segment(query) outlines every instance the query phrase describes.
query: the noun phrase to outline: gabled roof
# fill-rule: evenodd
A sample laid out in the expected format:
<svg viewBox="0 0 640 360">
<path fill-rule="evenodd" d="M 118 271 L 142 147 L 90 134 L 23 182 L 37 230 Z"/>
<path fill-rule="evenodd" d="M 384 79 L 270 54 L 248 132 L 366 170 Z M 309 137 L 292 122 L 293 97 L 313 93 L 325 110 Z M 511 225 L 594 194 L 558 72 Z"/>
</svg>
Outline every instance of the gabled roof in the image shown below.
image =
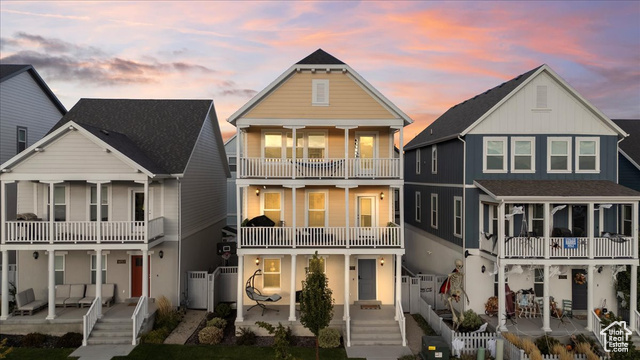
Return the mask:
<svg viewBox="0 0 640 360">
<path fill-rule="evenodd" d="M 164 174 L 182 174 L 187 165 L 204 123 L 213 107 L 213 100 L 144 100 L 122 99 L 82 99 L 51 129 L 50 133 L 72 120 L 151 172 L 159 171 Z M 211 120 L 216 121 L 214 112 Z"/>
<path fill-rule="evenodd" d="M 448 140 L 465 135 L 479 123 L 540 73 L 545 71 L 584 104 L 588 107 L 613 130 L 622 136 L 626 136 L 625 132 L 617 126 L 596 108 L 587 101 L 547 65 L 543 64 L 495 87 L 453 106 L 409 142 L 403 149 L 408 150 Z"/>
<path fill-rule="evenodd" d="M 576 198 L 584 198 L 627 197 L 640 199 L 640 192 L 628 188 L 610 181 L 604 180 L 477 180 L 473 183 L 488 194 L 499 200 L 507 198 Z"/>
<path fill-rule="evenodd" d="M 235 126 L 235 121 L 241 117 L 295 73 L 301 69 L 313 69 L 317 68 L 337 70 L 341 70 L 353 76 L 357 82 L 370 92 L 372 96 L 390 109 L 395 115 L 404 120 L 405 126 L 414 122 L 409 117 L 363 78 L 354 70 L 348 65 L 321 49 L 318 49 L 292 66 L 256 95 L 226 120 Z"/>
<path fill-rule="evenodd" d="M 625 120 L 614 120 L 612 121 L 630 135 L 620 142 L 619 149 L 622 154 L 640 170 L 640 119 L 627 119 Z"/>
<path fill-rule="evenodd" d="M 66 109 L 33 67 L 32 65 L 19 64 L 0 64 L 0 83 L 10 79 L 24 72 L 28 72 L 39 86 L 45 94 L 52 102 L 60 112 L 63 115 L 67 113 Z"/>
</svg>

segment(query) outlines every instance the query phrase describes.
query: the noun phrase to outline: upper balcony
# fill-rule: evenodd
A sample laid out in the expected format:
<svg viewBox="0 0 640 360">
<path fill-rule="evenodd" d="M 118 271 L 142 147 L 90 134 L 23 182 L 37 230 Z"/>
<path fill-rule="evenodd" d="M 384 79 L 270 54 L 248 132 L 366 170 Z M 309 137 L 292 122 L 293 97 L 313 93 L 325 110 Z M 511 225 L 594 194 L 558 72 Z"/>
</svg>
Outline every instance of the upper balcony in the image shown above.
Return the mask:
<svg viewBox="0 0 640 360">
<path fill-rule="evenodd" d="M 389 178 L 396 179 L 400 178 L 400 158 L 326 158 L 297 159 L 259 158 L 240 158 L 240 178 L 341 178 L 345 179 L 352 178 Z"/>
</svg>

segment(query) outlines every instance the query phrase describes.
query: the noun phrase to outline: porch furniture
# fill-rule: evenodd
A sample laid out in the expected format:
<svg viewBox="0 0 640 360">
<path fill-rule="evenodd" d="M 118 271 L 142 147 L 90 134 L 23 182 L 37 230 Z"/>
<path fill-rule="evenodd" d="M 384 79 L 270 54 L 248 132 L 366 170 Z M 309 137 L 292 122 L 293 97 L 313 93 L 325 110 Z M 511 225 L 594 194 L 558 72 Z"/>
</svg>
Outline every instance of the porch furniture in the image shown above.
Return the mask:
<svg viewBox="0 0 640 360">
<path fill-rule="evenodd" d="M 86 289 L 85 296 L 80 300 L 79 301 L 80 306 L 83 307 L 86 305 L 91 307 L 91 305 L 95 299 L 96 291 L 96 285 L 94 284 L 89 284 Z"/>
<path fill-rule="evenodd" d="M 535 316 L 535 310 L 536 306 L 535 299 L 535 294 L 531 293 L 522 290 L 517 293 L 516 303 L 518 310 L 518 317 L 530 317 Z"/>
<path fill-rule="evenodd" d="M 111 283 L 109 284 L 102 284 L 102 301 L 103 305 L 105 305 L 109 306 L 114 303 L 115 288 L 115 284 Z"/>
<path fill-rule="evenodd" d="M 246 226 L 257 227 L 273 227 L 275 226 L 275 222 L 274 222 L 266 216 L 264 215 L 260 215 L 253 218 L 246 223 Z"/>
<path fill-rule="evenodd" d="M 68 305 L 74 305 L 79 308 L 79 301 L 84 298 L 85 290 L 85 285 L 83 284 L 72 284 L 74 285 L 70 285 L 70 289 L 69 298 L 64 301 L 64 308 Z"/>
<path fill-rule="evenodd" d="M 320 227 L 312 227 L 308 228 L 298 229 L 297 234 L 297 243 L 302 246 L 309 246 L 310 244 L 314 244 L 318 242 L 322 242 L 328 244 L 333 243 L 334 238 L 333 234 L 327 233 L 324 228 Z"/>
<path fill-rule="evenodd" d="M 48 302 L 45 300 L 36 300 L 33 289 L 29 288 L 16 294 L 15 298 L 17 305 L 16 309 L 14 310 L 14 314 L 19 315 L 26 315 L 24 314 L 32 315 L 36 311 L 48 305 Z"/>
<path fill-rule="evenodd" d="M 572 300 L 564 300 L 563 298 L 562 303 L 562 312 L 567 316 L 572 318 L 573 317 L 572 310 Z"/>
<path fill-rule="evenodd" d="M 56 285 L 55 288 L 55 305 L 58 306 L 64 306 L 66 300 L 69 299 L 70 295 L 70 291 L 71 285 L 67 284 L 62 284 L 64 285 Z"/>
<path fill-rule="evenodd" d="M 247 311 L 250 311 L 253 307 L 259 306 L 262 310 L 262 317 L 265 310 L 273 310 L 278 312 L 280 311 L 276 309 L 268 308 L 260 302 L 275 302 L 279 301 L 282 297 L 278 294 L 273 294 L 268 296 L 261 293 L 254 285 L 256 276 L 261 275 L 261 269 L 257 269 L 254 273 L 247 281 L 245 290 L 248 297 L 252 300 L 256 302 L 256 304 L 250 307 Z"/>
<path fill-rule="evenodd" d="M 535 297 L 536 307 L 536 315 L 539 316 L 543 316 L 544 302 L 544 298 L 542 297 Z"/>
</svg>

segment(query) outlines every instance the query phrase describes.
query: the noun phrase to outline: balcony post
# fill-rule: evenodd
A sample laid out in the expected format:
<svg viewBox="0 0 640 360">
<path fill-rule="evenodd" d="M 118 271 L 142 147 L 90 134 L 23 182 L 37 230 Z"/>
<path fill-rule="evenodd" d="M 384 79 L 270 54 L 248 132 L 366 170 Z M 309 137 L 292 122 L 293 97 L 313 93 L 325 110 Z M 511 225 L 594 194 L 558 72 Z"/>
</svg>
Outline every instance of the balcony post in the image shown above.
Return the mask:
<svg viewBox="0 0 640 360">
<path fill-rule="evenodd" d="M 638 266 L 636 261 L 634 265 L 631 266 L 631 275 L 630 298 L 630 329 L 637 329 L 638 324 L 636 324 L 636 317 L 634 314 L 634 310 L 637 309 L 637 291 L 638 279 L 637 274 Z M 637 210 L 637 202 L 635 206 Z M 637 221 L 634 223 L 637 224 Z M 634 248 L 637 249 L 637 246 Z"/>
<path fill-rule="evenodd" d="M 8 268 L 9 257 L 8 256 L 8 250 L 3 250 L 2 253 L 2 291 L 1 305 L 0 320 L 5 320 L 10 316 L 8 311 L 9 307 L 9 288 L 8 284 L 9 280 L 8 273 L 9 273 Z M 4 203 L 6 198 L 4 192 L 3 192 L 1 197 L 3 205 L 4 208 Z M 2 184 L 3 191 L 4 189 L 4 181 Z"/>
<path fill-rule="evenodd" d="M 243 304 L 244 288 L 245 286 L 243 277 L 244 271 L 244 255 L 238 253 L 238 264 L 237 287 L 237 314 L 236 323 L 243 321 Z"/>
<path fill-rule="evenodd" d="M 543 205 L 544 222 L 543 233 L 543 237 L 544 241 L 543 242 L 544 246 L 543 253 L 545 259 L 550 259 L 550 243 L 549 245 L 550 237 L 550 227 L 553 222 L 552 219 L 553 215 L 550 212 L 550 205 L 547 201 Z"/>
<path fill-rule="evenodd" d="M 505 315 L 506 315 L 506 305 L 505 274 L 505 268 L 502 262 L 502 258 L 497 258 L 498 278 L 498 331 L 503 332 L 507 331 Z"/>
<path fill-rule="evenodd" d="M 350 248 L 350 209 L 349 202 L 350 204 L 349 197 L 349 187 L 345 187 L 344 189 L 345 193 L 345 242 L 346 248 Z"/>
<path fill-rule="evenodd" d="M 350 279 L 349 273 L 350 263 L 350 255 L 345 253 L 344 258 L 345 263 L 344 276 L 344 301 L 343 320 L 346 321 L 349 317 L 349 308 L 350 298 L 349 294 L 350 290 L 350 283 L 349 279 Z"/>
<path fill-rule="evenodd" d="M 401 248 L 404 248 L 405 241 L 404 220 L 404 185 L 400 185 L 399 188 L 399 200 L 400 224 L 401 228 L 400 230 Z"/>
<path fill-rule="evenodd" d="M 49 182 L 49 240 L 52 245 L 54 242 L 54 223 L 55 219 L 54 206 L 54 186 L 55 182 Z M 55 302 L 54 305 L 55 307 Z"/>
<path fill-rule="evenodd" d="M 588 233 L 588 251 L 589 251 L 588 255 L 589 259 L 593 259 L 595 254 L 594 255 L 595 250 L 594 237 L 594 203 L 593 202 L 587 204 L 588 209 L 587 213 L 588 213 L 587 225 Z M 589 309 L 590 312 L 593 309 L 589 308 Z"/>
<path fill-rule="evenodd" d="M 399 172 L 400 179 L 404 179 L 404 156 L 403 151 L 404 153 L 403 146 L 403 127 L 400 127 L 399 132 L 399 156 L 400 168 Z"/>
<path fill-rule="evenodd" d="M 549 295 L 550 291 L 550 265 L 546 264 L 545 263 L 543 273 L 544 278 L 543 287 L 543 307 L 542 311 L 543 317 L 543 325 L 542 330 L 545 332 L 551 332 L 552 330 L 550 327 L 550 299 Z"/>
<path fill-rule="evenodd" d="M 55 300 L 55 253 L 53 250 L 49 250 L 48 255 L 48 314 L 46 318 L 47 320 L 51 320 L 56 318 L 56 314 L 55 307 L 56 307 Z"/>
<path fill-rule="evenodd" d="M 243 213 L 241 207 L 241 197 L 242 199 L 241 193 L 242 187 L 236 184 L 236 215 L 237 237 L 237 248 L 241 248 L 243 239 L 242 240 L 241 224 L 244 219 L 242 217 Z"/>
<path fill-rule="evenodd" d="M 1 224 L 0 229 L 0 243 L 4 245 L 6 242 L 6 225 L 7 227 L 6 220 L 6 203 L 7 199 L 6 194 L 6 181 L 0 181 L 0 220 Z M 8 308 L 4 304 L 4 300 L 6 297 L 5 295 L 2 299 L 3 303 L 2 310 L 4 314 L 4 310 Z M 9 263 L 4 261 L 4 255 L 7 251 L 3 251 L 3 264 Z M 5 292 L 3 287 L 3 294 L 7 294 L 9 292 Z M 3 275 L 7 273 L 9 272 L 4 270 Z"/>
<path fill-rule="evenodd" d="M 297 187 L 293 185 L 291 189 L 292 193 L 292 243 L 292 247 L 296 249 L 297 241 L 296 231 L 297 225 Z"/>
<path fill-rule="evenodd" d="M 289 321 L 296 321 L 295 308 L 296 281 L 296 263 L 297 255 L 292 253 L 291 258 L 291 281 L 290 288 L 291 286 L 290 295 L 290 309 Z"/>
<path fill-rule="evenodd" d="M 148 243 L 149 237 L 149 210 L 150 212 L 149 205 L 149 178 L 147 178 L 144 182 L 144 244 Z"/>
<path fill-rule="evenodd" d="M 505 254 L 505 236 L 504 229 L 505 209 L 505 205 L 503 201 L 498 204 L 498 229 L 494 229 L 494 232 L 496 232 L 497 240 L 499 244 L 500 249 L 499 256 L 504 258 Z M 491 211 L 491 209 L 488 210 Z"/>
<path fill-rule="evenodd" d="M 102 216 L 101 212 L 102 204 L 102 193 L 101 191 L 102 187 L 102 183 L 100 182 L 96 182 L 96 231 L 97 243 L 101 243 L 102 235 L 101 221 Z"/>
<path fill-rule="evenodd" d="M 587 309 L 588 313 L 587 320 L 588 320 L 587 325 L 587 330 L 591 331 L 593 328 L 593 321 L 592 317 L 590 313 L 592 312 L 594 308 L 593 304 L 595 281 L 593 281 L 595 272 L 595 266 L 591 261 L 588 266 L 587 275 L 587 281 L 591 283 L 587 283 Z M 632 312 L 629 314 L 633 314 Z"/>
<path fill-rule="evenodd" d="M 96 259 L 96 283 L 95 281 L 96 289 L 96 298 L 98 302 L 97 305 L 97 313 L 99 318 L 103 317 L 102 316 L 102 280 L 103 282 L 102 275 L 102 249 L 96 249 L 95 253 Z"/>
<path fill-rule="evenodd" d="M 639 222 L 639 204 L 637 201 L 632 204 L 632 234 L 633 258 L 637 260 L 639 255 L 638 250 L 639 228 L 638 226 Z"/>
<path fill-rule="evenodd" d="M 344 171 L 344 178 L 348 180 L 349 172 L 349 167 L 350 169 L 348 162 L 349 158 L 348 153 L 349 130 L 349 128 L 345 126 L 344 131 L 344 136 L 345 140 L 344 145 L 344 156 L 345 160 Z"/>
<path fill-rule="evenodd" d="M 292 179 L 296 179 L 296 172 L 295 167 L 297 156 L 296 152 L 297 138 L 297 127 L 293 126 L 295 127 L 292 127 L 292 158 L 291 173 Z"/>
<path fill-rule="evenodd" d="M 143 266 L 142 273 L 143 271 L 142 278 L 142 296 L 148 297 L 146 301 L 148 301 L 149 294 L 149 254 L 148 249 L 142 249 L 142 262 Z M 148 316 L 148 311 L 144 314 L 145 318 Z M 148 310 L 148 305 L 144 307 Z"/>
</svg>

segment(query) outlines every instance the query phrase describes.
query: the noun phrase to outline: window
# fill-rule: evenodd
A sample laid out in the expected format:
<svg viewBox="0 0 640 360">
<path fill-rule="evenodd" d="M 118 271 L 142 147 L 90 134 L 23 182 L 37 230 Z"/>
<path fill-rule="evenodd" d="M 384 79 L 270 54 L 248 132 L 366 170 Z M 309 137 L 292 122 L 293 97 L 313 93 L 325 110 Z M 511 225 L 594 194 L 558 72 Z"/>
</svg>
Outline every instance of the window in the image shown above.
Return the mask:
<svg viewBox="0 0 640 360">
<path fill-rule="evenodd" d="M 576 140 L 576 172 L 586 172 L 590 173 L 599 172 L 599 138 L 595 137 L 578 137 Z"/>
<path fill-rule="evenodd" d="M 531 232 L 533 232 L 533 236 L 537 236 L 538 237 L 543 236 L 544 232 L 544 204 L 534 204 L 530 206 L 531 220 Z"/>
<path fill-rule="evenodd" d="M 537 297 L 538 296 L 542 296 L 543 294 L 544 278 L 544 269 L 541 269 L 538 268 L 534 269 L 534 291 Z"/>
<path fill-rule="evenodd" d="M 63 185 L 54 185 L 54 221 L 66 221 L 66 187 Z M 49 187 L 47 187 L 47 209 L 50 209 L 50 204 Z"/>
<path fill-rule="evenodd" d="M 506 161 L 506 138 L 502 137 L 485 137 L 483 147 L 483 171 L 489 173 L 507 172 Z"/>
<path fill-rule="evenodd" d="M 548 172 L 564 173 L 571 172 L 571 139 L 568 137 L 548 137 L 548 146 L 547 151 L 548 155 L 547 164 L 547 168 Z"/>
<path fill-rule="evenodd" d="M 304 134 L 301 132 L 296 132 L 296 158 L 301 160 L 304 156 Z M 287 141 L 286 146 L 287 146 L 286 153 L 286 157 L 290 159 L 294 156 L 292 156 L 293 142 L 292 137 L 292 133 L 286 133 L 287 138 L 286 141 Z"/>
<path fill-rule="evenodd" d="M 308 142 L 307 151 L 307 157 L 317 159 L 325 158 L 325 133 L 309 133 L 307 137 L 307 144 Z"/>
<path fill-rule="evenodd" d="M 324 256 L 318 256 L 319 261 L 320 259 L 321 268 L 323 273 L 326 273 L 326 257 Z M 312 257 L 309 257 L 307 261 L 307 269 L 310 269 L 310 262 L 312 259 Z"/>
<path fill-rule="evenodd" d="M 101 185 L 101 221 L 108 221 L 108 210 L 109 204 L 108 193 L 108 189 L 107 185 Z M 97 186 L 93 184 L 90 188 L 90 221 L 97 221 Z"/>
<path fill-rule="evenodd" d="M 511 171 L 515 173 L 521 172 L 525 173 L 535 172 L 535 138 L 529 137 L 513 137 L 511 143 Z"/>
<path fill-rule="evenodd" d="M 421 193 L 419 192 L 415 192 L 415 218 L 416 222 L 421 222 Z"/>
<path fill-rule="evenodd" d="M 312 82 L 312 105 L 317 106 L 329 106 L 329 80 L 314 79 Z"/>
<path fill-rule="evenodd" d="M 281 258 L 264 258 L 263 281 L 263 289 L 280 289 L 281 285 Z"/>
<path fill-rule="evenodd" d="M 18 126 L 17 129 L 17 149 L 16 154 L 21 152 L 27 148 L 27 128 L 25 127 Z"/>
<path fill-rule="evenodd" d="M 431 194 L 431 227 L 438 229 L 438 194 Z"/>
<path fill-rule="evenodd" d="M 282 158 L 282 134 L 274 132 L 264 133 L 264 158 Z"/>
<path fill-rule="evenodd" d="M 97 256 L 95 255 L 91 255 L 91 284 L 96 284 L 96 278 L 97 260 Z M 103 253 L 102 258 L 102 282 L 104 285 L 107 281 L 106 282 L 107 270 L 107 255 Z"/>
<path fill-rule="evenodd" d="M 237 158 L 234 156 L 230 156 L 232 157 L 228 157 L 228 161 L 229 169 L 230 172 L 236 172 L 237 170 Z"/>
<path fill-rule="evenodd" d="M 282 219 L 281 204 L 282 204 L 280 192 L 263 192 L 263 214 L 273 221 L 276 225 L 280 224 Z"/>
<path fill-rule="evenodd" d="M 417 150 L 416 148 L 416 174 L 420 174 L 421 172 L 421 155 L 419 147 Z"/>
<path fill-rule="evenodd" d="M 54 266 L 55 274 L 55 285 L 60 285 L 64 284 L 65 261 L 65 255 L 55 255 L 55 262 Z"/>
<path fill-rule="evenodd" d="M 622 217 L 621 232 L 623 235 L 630 236 L 632 235 L 632 223 L 633 225 L 632 216 L 632 205 L 622 205 Z"/>
<path fill-rule="evenodd" d="M 326 227 L 326 192 L 309 192 L 308 195 L 308 219 L 307 219 L 309 227 Z"/>
<path fill-rule="evenodd" d="M 431 170 L 432 174 L 437 174 L 437 147 L 436 145 L 432 145 L 431 162 Z"/>
<path fill-rule="evenodd" d="M 458 237 L 462 237 L 462 198 L 460 197 L 454 197 L 454 235 Z"/>
<path fill-rule="evenodd" d="M 489 232 L 497 237 L 498 235 L 498 229 L 497 231 L 498 223 L 498 206 L 496 205 L 489 205 L 489 210 L 490 230 Z"/>
</svg>

